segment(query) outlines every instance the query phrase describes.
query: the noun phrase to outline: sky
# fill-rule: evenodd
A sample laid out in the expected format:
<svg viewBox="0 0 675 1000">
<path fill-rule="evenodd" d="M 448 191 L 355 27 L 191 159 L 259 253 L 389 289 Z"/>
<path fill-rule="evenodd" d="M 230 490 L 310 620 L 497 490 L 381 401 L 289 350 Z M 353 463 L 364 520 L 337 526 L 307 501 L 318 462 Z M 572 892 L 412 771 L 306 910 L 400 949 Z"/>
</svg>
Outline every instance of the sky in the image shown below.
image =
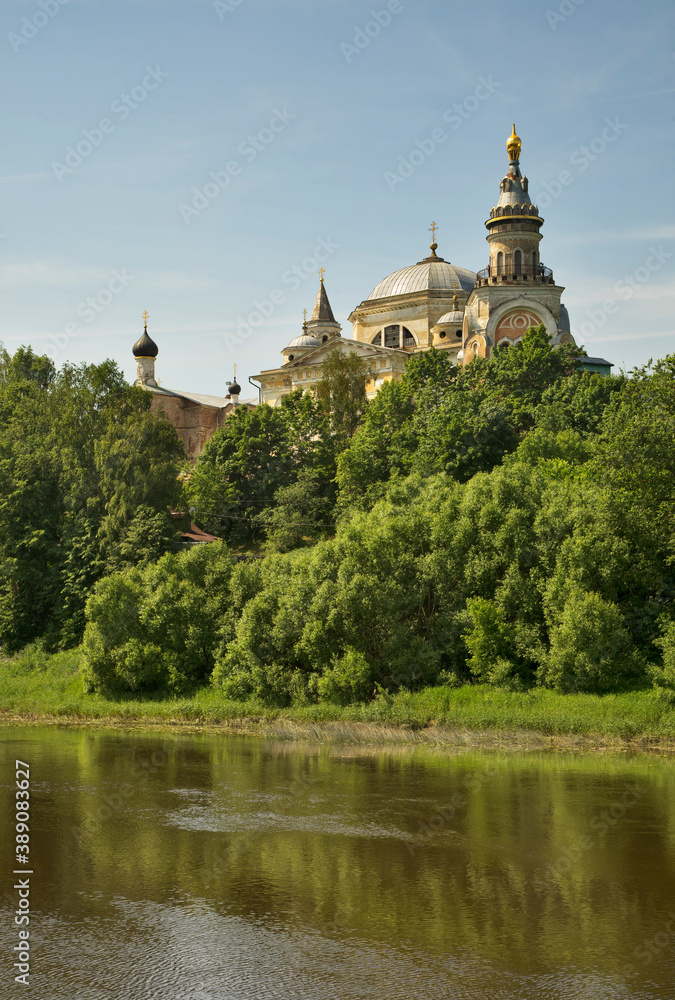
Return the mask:
<svg viewBox="0 0 675 1000">
<path fill-rule="evenodd" d="M 4 96 L 0 183 L 0 340 L 11 353 L 23 343 L 63 364 L 115 360 L 131 381 L 135 371 L 131 349 L 149 312 L 148 330 L 159 346 L 156 375 L 164 388 L 223 395 L 236 363 L 238 382 L 281 363 L 281 349 L 301 331 L 303 309 L 312 310 L 322 265 L 334 314 L 350 337 L 349 314 L 384 277 L 427 256 L 432 221 L 438 225 L 439 256 L 474 271 L 488 265 L 485 223 L 508 165 L 505 143 L 514 122 L 522 143 L 521 166 L 544 221 L 541 256 L 563 291 L 576 341 L 624 371 L 675 351 L 675 233 L 673 177 L 673 98 L 675 94 L 675 6 L 668 0 L 518 0 L 177 0 L 3 0 L 0 16 L 0 78 Z"/>
</svg>

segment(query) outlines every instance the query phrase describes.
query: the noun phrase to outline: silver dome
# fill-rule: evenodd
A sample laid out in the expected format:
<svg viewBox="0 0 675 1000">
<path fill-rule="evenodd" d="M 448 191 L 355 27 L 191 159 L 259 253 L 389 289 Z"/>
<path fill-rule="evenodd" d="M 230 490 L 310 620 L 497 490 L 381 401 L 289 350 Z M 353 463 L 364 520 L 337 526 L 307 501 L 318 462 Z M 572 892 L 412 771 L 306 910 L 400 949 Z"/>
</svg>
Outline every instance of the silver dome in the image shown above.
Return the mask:
<svg viewBox="0 0 675 1000">
<path fill-rule="evenodd" d="M 320 341 L 316 338 L 307 334 L 302 334 L 295 338 L 288 344 L 286 349 L 293 348 L 306 348 L 320 346 Z"/>
<path fill-rule="evenodd" d="M 438 290 L 451 292 L 458 290 L 469 292 L 474 286 L 476 281 L 476 274 L 468 269 L 457 267 L 439 259 L 424 261 L 397 271 L 382 280 L 368 296 L 368 300 L 384 298 L 432 290 Z"/>
<path fill-rule="evenodd" d="M 455 310 L 447 313 L 440 317 L 433 326 L 444 325 L 454 325 L 463 323 L 464 313 L 461 311 Z"/>
</svg>

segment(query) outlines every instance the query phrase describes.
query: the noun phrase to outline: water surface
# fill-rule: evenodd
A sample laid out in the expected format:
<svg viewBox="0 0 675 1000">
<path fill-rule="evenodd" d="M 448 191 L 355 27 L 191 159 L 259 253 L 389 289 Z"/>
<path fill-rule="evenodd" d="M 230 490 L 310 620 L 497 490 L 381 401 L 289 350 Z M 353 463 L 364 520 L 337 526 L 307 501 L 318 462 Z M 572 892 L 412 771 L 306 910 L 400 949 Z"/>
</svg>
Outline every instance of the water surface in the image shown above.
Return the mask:
<svg viewBox="0 0 675 1000">
<path fill-rule="evenodd" d="M 503 1000 L 672 1000 L 675 992 L 675 763 L 661 757 L 342 748 L 266 742 L 252 737 L 10 727 L 0 730 L 5 752 L 1 779 L 3 844 L 13 840 L 14 758 L 30 762 L 32 779 L 31 992 L 12 982 L 13 915 L 12 856 L 5 852 L 0 995 L 91 1000 L 196 1000 L 289 998 L 329 1000 Z"/>
</svg>

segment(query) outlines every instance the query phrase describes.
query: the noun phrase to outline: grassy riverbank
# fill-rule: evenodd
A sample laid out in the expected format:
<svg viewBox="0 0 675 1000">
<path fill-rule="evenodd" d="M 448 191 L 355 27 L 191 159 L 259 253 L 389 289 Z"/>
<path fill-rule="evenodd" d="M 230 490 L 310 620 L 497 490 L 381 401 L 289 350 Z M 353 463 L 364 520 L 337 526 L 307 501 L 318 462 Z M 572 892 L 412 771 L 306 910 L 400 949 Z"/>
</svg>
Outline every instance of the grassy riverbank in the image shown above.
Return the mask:
<svg viewBox="0 0 675 1000">
<path fill-rule="evenodd" d="M 288 738 L 323 738 L 357 742 L 410 739 L 429 743 L 461 743 L 488 742 L 498 734 L 519 734 L 523 741 L 528 733 L 537 743 L 551 738 L 567 740 L 579 738 L 604 743 L 635 742 L 675 747 L 675 708 L 649 691 L 604 696 L 559 694 L 541 689 L 517 694 L 481 684 L 459 688 L 431 688 L 414 694 L 404 693 L 349 707 L 324 704 L 279 709 L 255 703 L 226 701 L 215 689 L 205 688 L 183 698 L 126 698 L 115 700 L 85 693 L 79 671 L 81 656 L 78 650 L 49 656 L 36 650 L 0 664 L 0 719 L 120 725 L 173 725 L 219 727 L 239 731 L 261 731 Z"/>
</svg>

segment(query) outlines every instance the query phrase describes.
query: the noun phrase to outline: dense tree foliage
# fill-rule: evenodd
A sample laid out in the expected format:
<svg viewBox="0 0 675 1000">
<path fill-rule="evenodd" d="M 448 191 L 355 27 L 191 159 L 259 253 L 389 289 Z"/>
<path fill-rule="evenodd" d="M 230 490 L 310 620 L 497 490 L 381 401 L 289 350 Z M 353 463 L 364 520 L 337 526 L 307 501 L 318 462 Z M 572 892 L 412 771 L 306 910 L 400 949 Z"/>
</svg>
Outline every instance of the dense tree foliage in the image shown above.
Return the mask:
<svg viewBox="0 0 675 1000">
<path fill-rule="evenodd" d="M 79 643 L 83 633 L 85 601 L 94 583 L 102 576 L 127 566 L 148 564 L 176 545 L 177 532 L 167 512 L 177 501 L 180 491 L 178 477 L 183 450 L 170 423 L 149 413 L 150 395 L 127 384 L 115 364 L 65 366 L 58 371 L 48 358 L 35 355 L 30 348 L 21 348 L 11 357 L 4 349 L 0 353 L 0 646 L 11 651 L 41 637 L 51 646 Z"/>
<path fill-rule="evenodd" d="M 98 690 L 182 690 L 209 680 L 228 696 L 282 704 L 327 700 L 342 704 L 434 684 L 488 683 L 523 691 L 538 684 L 562 691 L 603 693 L 653 685 L 667 699 L 675 694 L 675 357 L 616 378 L 577 372 L 573 349 L 551 349 L 542 328 L 530 331 L 520 345 L 457 369 L 438 351 L 411 357 L 403 380 L 386 384 L 368 406 L 359 394 L 364 369 L 332 372 L 319 393 L 292 393 L 276 408 L 240 409 L 210 441 L 187 486 L 202 523 L 228 541 L 156 559 L 170 547 L 163 513 L 177 484 L 168 426 L 147 414 L 144 401 L 107 368 L 55 370 L 26 351 L 3 362 L 0 480 L 3 572 L 0 588 L 0 627 L 7 647 L 54 630 L 61 640 L 79 635 L 83 595 L 89 594 L 85 640 L 88 686 Z M 235 562 L 228 547 L 265 540 L 266 555 Z"/>
<path fill-rule="evenodd" d="M 332 352 L 324 362 L 322 377 L 313 392 L 304 393 L 299 389 L 282 397 L 279 408 L 264 404 L 253 410 L 241 407 L 209 441 L 186 487 L 201 524 L 237 545 L 266 539 L 276 548 L 293 548 L 321 538 L 332 527 L 335 498 L 335 461 L 354 436 L 367 406 L 366 385 L 372 373 L 357 353 Z"/>
</svg>

